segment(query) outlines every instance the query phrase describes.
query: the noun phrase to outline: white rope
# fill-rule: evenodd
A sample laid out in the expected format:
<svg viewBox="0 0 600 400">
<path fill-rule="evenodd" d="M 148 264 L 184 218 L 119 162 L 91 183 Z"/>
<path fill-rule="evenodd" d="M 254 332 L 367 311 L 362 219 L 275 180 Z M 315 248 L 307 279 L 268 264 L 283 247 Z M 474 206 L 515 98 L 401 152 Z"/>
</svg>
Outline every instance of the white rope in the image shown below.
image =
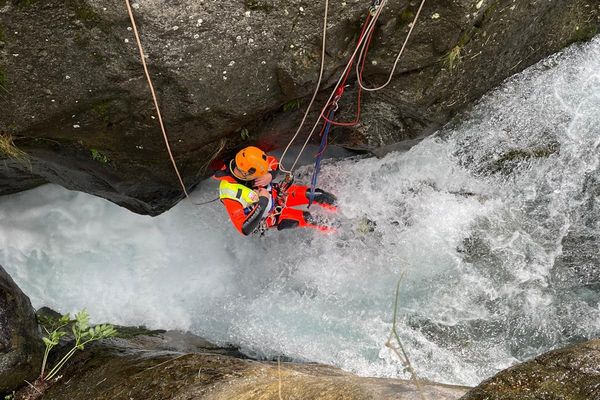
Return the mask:
<svg viewBox="0 0 600 400">
<path fill-rule="evenodd" d="M 323 75 L 324 69 L 325 60 L 326 38 L 327 30 L 328 14 L 329 0 L 325 0 L 325 10 L 323 26 L 322 40 L 321 63 L 319 76 L 317 84 L 311 100 L 305 112 L 302 120 L 295 134 L 286 147 L 279 161 L 279 166 L 280 170 L 286 173 L 291 174 L 292 172 L 286 170 L 283 166 L 283 160 L 286 154 L 290 147 L 297 137 L 303 126 L 319 91 Z M 293 166 L 291 169 L 293 170 Z"/>
<path fill-rule="evenodd" d="M 351 57 L 349 62 L 346 66 L 334 88 L 332 92 L 321 111 L 312 129 L 306 139 L 295 161 L 291 168 L 293 171 L 309 141 L 316 129 L 335 94 L 346 73 L 351 66 L 352 61 L 369 35 L 368 34 L 374 27 L 387 1 L 388 0 L 383 0 L 377 10 L 373 18 L 369 23 L 362 38 L 360 38 L 359 42 L 354 52 Z"/>
<path fill-rule="evenodd" d="M 149 72 L 146 64 L 145 57 L 141 42 L 129 0 L 125 0 L 131 22 L 139 51 L 142 63 L 149 87 L 151 92 L 161 129 L 167 150 L 182 189 L 186 197 L 191 200 L 184 183 L 172 153 L 168 138 L 163 122 L 157 98 Z"/>
<path fill-rule="evenodd" d="M 426 0 L 422 0 L 420 6 L 410 27 L 409 31 L 397 56 L 393 65 L 393 67 L 385 84 L 378 87 L 372 88 L 365 87 L 359 70 L 359 66 L 360 62 L 363 58 L 365 56 L 366 46 L 363 46 L 360 53 L 358 61 L 356 65 L 356 69 L 357 81 L 361 88 L 366 91 L 372 92 L 380 90 L 386 87 L 391 82 L 399 61 L 403 53 L 414 28 L 424 5 Z M 383 6 L 383 3 L 380 5 Z"/>
</svg>

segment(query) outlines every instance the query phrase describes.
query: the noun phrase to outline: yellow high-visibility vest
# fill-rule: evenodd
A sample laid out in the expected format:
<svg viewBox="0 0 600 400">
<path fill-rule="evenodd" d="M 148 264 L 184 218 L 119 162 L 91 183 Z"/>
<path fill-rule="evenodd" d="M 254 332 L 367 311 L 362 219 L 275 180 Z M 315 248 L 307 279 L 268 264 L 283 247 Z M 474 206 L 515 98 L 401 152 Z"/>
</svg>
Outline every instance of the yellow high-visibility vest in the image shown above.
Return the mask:
<svg viewBox="0 0 600 400">
<path fill-rule="evenodd" d="M 241 184 L 227 182 L 226 180 L 221 180 L 219 188 L 219 196 L 221 200 L 225 199 L 229 199 L 237 201 L 242 204 L 243 208 L 246 208 L 259 201 L 259 197 L 257 193 L 253 190 Z"/>
</svg>

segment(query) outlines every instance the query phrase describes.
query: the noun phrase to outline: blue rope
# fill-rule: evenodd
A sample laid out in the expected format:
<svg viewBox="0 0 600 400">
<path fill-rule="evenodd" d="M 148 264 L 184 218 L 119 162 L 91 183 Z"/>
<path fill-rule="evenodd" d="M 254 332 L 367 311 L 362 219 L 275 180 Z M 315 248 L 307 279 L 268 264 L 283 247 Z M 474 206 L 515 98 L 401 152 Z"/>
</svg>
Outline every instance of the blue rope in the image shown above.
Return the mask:
<svg viewBox="0 0 600 400">
<path fill-rule="evenodd" d="M 323 157 L 325 148 L 327 145 L 329 132 L 332 124 L 328 122 L 333 120 L 335 112 L 335 109 L 332 109 L 329 113 L 328 117 L 328 121 L 326 123 L 324 131 L 322 135 L 321 141 L 318 152 L 316 158 L 315 165 L 311 181 L 308 207 L 310 207 L 314 200 L 316 186 L 318 180 L 318 176 L 320 172 L 321 161 Z"/>
</svg>

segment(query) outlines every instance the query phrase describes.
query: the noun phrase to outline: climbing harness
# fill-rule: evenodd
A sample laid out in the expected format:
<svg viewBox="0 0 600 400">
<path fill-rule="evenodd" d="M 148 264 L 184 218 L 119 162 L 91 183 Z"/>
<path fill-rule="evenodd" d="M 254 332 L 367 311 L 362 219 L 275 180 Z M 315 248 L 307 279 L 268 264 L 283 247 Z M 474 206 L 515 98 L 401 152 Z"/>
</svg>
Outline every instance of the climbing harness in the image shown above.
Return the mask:
<svg viewBox="0 0 600 400">
<path fill-rule="evenodd" d="M 262 220 L 258 227 L 256 232 L 262 236 L 269 228 L 278 224 L 280 215 L 285 207 L 286 209 L 289 188 L 294 184 L 294 177 L 290 174 L 286 174 L 285 178 L 279 183 L 273 183 L 272 186 L 275 193 L 273 200 L 274 207 L 269 211 L 267 216 Z"/>
</svg>

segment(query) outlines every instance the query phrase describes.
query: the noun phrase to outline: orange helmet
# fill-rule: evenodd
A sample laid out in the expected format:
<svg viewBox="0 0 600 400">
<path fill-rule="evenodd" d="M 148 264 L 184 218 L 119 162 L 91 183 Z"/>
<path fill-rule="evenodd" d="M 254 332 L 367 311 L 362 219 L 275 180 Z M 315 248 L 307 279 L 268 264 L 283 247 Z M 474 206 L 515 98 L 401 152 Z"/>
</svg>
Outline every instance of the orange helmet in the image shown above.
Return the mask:
<svg viewBox="0 0 600 400">
<path fill-rule="evenodd" d="M 244 180 L 252 180 L 268 173 L 268 166 L 267 155 L 260 149 L 253 146 L 249 146 L 239 151 L 235 157 L 235 165 L 243 175 L 240 178 Z"/>
</svg>

